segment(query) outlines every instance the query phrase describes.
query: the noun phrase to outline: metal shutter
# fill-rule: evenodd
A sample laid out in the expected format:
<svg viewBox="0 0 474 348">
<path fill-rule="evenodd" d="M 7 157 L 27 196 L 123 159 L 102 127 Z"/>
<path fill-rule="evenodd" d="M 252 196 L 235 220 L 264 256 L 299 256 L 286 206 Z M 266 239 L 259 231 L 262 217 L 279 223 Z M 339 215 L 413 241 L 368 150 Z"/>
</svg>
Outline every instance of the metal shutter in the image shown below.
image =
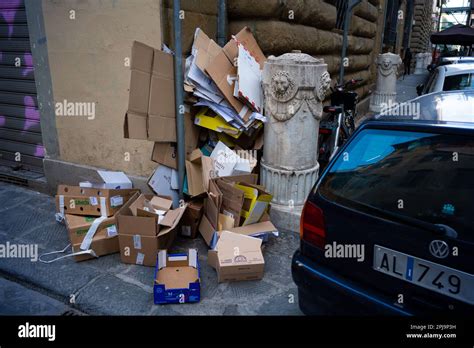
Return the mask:
<svg viewBox="0 0 474 348">
<path fill-rule="evenodd" d="M 28 28 L 24 0 L 0 0 L 0 165 L 5 165 L 17 169 L 23 169 L 43 173 L 42 159 L 44 155 L 44 149 L 42 142 L 39 111 L 37 102 L 33 63 L 30 46 Z"/>
</svg>

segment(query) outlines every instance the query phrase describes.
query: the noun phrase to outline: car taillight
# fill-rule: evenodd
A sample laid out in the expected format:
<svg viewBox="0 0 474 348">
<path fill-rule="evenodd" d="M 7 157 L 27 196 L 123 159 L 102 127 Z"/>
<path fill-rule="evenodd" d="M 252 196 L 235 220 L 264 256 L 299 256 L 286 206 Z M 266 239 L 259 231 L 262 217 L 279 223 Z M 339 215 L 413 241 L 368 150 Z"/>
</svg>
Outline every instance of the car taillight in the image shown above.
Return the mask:
<svg viewBox="0 0 474 348">
<path fill-rule="evenodd" d="M 324 248 L 326 235 L 324 219 L 323 211 L 313 203 L 307 201 L 304 206 L 302 213 L 300 224 L 300 238 L 303 240 L 320 248 Z"/>
<path fill-rule="evenodd" d="M 319 128 L 319 134 L 331 134 L 332 132 L 332 130 L 331 129 L 323 128 Z"/>
</svg>

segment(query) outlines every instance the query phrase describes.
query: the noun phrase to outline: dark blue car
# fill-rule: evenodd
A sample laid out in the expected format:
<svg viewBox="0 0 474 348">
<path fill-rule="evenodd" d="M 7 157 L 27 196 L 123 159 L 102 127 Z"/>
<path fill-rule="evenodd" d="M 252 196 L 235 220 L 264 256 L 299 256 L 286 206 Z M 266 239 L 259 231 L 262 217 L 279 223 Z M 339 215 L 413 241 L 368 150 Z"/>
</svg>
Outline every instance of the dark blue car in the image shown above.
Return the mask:
<svg viewBox="0 0 474 348">
<path fill-rule="evenodd" d="M 301 243 L 292 260 L 292 274 L 298 290 L 300 308 L 306 314 L 371 315 L 376 314 L 412 315 L 457 314 L 473 316 L 474 312 L 474 91 L 431 93 L 413 100 L 384 115 L 363 123 L 331 162 L 309 194 L 303 210 L 300 229 Z"/>
</svg>

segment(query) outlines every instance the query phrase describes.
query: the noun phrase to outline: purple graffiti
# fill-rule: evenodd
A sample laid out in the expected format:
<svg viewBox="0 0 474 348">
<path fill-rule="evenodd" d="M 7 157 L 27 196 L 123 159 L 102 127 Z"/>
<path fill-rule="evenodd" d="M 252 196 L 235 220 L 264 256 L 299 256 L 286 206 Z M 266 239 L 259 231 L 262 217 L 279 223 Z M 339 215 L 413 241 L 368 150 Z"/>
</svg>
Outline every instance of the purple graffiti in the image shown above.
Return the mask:
<svg viewBox="0 0 474 348">
<path fill-rule="evenodd" d="M 33 59 L 31 53 L 27 52 L 26 51 L 23 57 L 24 58 L 23 63 L 24 61 L 23 65 L 26 67 L 23 69 L 22 70 L 22 76 L 26 76 L 29 74 L 34 72 L 33 63 Z"/>
<path fill-rule="evenodd" d="M 45 151 L 44 146 L 40 145 L 36 145 L 36 147 L 35 151 L 34 156 L 39 157 L 44 157 L 45 153 Z"/>
<path fill-rule="evenodd" d="M 14 27 L 14 21 L 16 14 L 16 10 L 12 9 L 11 7 L 16 8 L 16 9 L 20 6 L 21 2 L 21 0 L 12 0 L 8 3 L 14 4 L 9 8 L 5 8 L 0 10 L 0 13 L 4 19 L 8 26 L 8 35 L 9 39 L 12 36 Z"/>
<path fill-rule="evenodd" d="M 1 127 L 5 126 L 6 122 L 6 120 L 5 116 L 0 116 L 0 127 Z"/>
<path fill-rule="evenodd" d="M 34 66 L 33 65 L 33 58 L 30 52 L 25 52 L 24 57 L 24 65 L 30 67 Z"/>
<path fill-rule="evenodd" d="M 30 96 L 25 96 L 24 98 L 25 112 L 25 122 L 23 130 L 27 131 L 32 127 L 37 124 L 40 120 L 40 115 L 38 110 L 35 105 L 34 99 Z"/>
</svg>

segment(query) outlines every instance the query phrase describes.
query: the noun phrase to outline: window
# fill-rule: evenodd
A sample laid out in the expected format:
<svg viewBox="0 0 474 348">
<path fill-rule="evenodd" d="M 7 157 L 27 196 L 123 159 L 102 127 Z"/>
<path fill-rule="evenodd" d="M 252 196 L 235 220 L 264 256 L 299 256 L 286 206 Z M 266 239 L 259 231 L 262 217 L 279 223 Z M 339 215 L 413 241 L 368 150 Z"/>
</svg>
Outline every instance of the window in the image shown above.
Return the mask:
<svg viewBox="0 0 474 348">
<path fill-rule="evenodd" d="M 450 76 L 446 76 L 445 79 L 443 87 L 443 91 L 461 90 L 474 89 L 474 84 L 473 73 L 466 73 L 464 74 L 454 75 Z"/>
<path fill-rule="evenodd" d="M 457 230 L 460 236 L 469 232 L 469 238 L 474 241 L 474 206 L 473 202 L 474 192 L 474 138 L 465 136 L 390 130 L 367 129 L 363 131 L 348 145 L 345 156 L 340 156 L 323 179 L 319 187 L 319 192 L 327 198 L 354 209 L 362 207 L 373 207 L 435 224 L 445 224 Z M 403 206 L 400 210 L 400 201 Z"/>
<path fill-rule="evenodd" d="M 432 89 L 433 89 L 435 84 L 434 82 L 436 81 L 439 74 L 440 73 L 436 70 L 430 77 L 423 91 L 423 95 L 424 94 L 430 93 Z"/>
</svg>

